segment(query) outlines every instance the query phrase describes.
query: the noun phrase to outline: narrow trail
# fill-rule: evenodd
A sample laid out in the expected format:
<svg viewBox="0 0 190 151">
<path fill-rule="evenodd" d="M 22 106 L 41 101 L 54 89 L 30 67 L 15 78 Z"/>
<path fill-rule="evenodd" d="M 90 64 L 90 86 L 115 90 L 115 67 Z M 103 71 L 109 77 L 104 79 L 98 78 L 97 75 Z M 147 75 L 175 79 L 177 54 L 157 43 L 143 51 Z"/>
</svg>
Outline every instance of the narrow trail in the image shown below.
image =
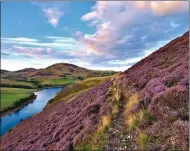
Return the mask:
<svg viewBox="0 0 190 151">
<path fill-rule="evenodd" d="M 107 144 L 105 144 L 104 149 L 107 150 L 124 150 L 131 149 L 131 147 L 132 135 L 128 132 L 126 132 L 126 127 L 124 125 L 124 107 L 124 101 L 121 101 L 121 103 L 119 107 L 119 111 L 115 118 L 114 118 L 112 123 L 110 127 L 107 132 L 108 140 Z"/>
</svg>

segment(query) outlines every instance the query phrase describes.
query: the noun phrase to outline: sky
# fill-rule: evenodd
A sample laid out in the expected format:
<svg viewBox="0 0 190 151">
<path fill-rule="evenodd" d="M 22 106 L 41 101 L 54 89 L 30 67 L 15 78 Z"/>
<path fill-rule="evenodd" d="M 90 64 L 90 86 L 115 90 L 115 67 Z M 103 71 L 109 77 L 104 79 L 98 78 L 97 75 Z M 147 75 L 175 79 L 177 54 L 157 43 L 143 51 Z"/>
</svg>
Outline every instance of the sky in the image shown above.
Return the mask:
<svg viewBox="0 0 190 151">
<path fill-rule="evenodd" d="M 189 1 L 108 1 L 100 1 L 72 2 L 67 1 L 47 2 L 7 2 L 3 1 L 1 4 L 1 69 L 13 71 L 25 68 L 43 68 L 56 63 L 71 63 L 85 68 L 97 70 L 108 70 L 123 71 L 130 67 L 159 48 L 163 46 L 172 40 L 189 30 Z"/>
</svg>

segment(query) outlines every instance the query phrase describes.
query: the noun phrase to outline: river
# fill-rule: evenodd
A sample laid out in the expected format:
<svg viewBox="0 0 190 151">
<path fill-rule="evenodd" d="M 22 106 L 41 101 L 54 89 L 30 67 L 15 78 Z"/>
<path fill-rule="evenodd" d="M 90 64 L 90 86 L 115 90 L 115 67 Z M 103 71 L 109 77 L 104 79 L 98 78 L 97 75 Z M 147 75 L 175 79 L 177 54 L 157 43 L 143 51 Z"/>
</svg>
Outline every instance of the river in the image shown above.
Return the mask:
<svg viewBox="0 0 190 151">
<path fill-rule="evenodd" d="M 56 94 L 62 90 L 62 88 L 45 88 L 42 90 L 38 90 L 40 91 L 35 92 L 35 95 L 37 95 L 36 99 L 32 102 L 27 105 L 18 111 L 16 112 L 11 113 L 2 117 L 1 118 L 0 124 L 1 128 L 1 136 L 8 132 L 11 129 L 20 123 L 22 119 L 23 120 L 28 119 L 28 118 L 37 113 L 41 112 L 48 102 L 48 101 L 56 96 Z"/>
</svg>

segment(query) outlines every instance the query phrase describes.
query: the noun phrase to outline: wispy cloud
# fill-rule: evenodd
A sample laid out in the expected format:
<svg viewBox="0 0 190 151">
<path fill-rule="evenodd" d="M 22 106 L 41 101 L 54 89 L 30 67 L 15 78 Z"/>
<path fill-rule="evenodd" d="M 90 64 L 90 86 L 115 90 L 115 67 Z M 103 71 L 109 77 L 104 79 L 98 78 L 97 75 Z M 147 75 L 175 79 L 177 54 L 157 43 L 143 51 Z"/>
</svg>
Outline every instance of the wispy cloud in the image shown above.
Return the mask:
<svg viewBox="0 0 190 151">
<path fill-rule="evenodd" d="M 1 38 L 3 51 L 5 53 L 13 53 L 10 55 L 20 54 L 18 55 L 41 58 L 45 57 L 52 58 L 73 58 L 71 54 L 72 54 L 72 51 L 81 49 L 80 48 L 80 46 L 76 40 L 72 38 L 68 37 L 63 37 L 49 36 L 45 36 L 45 41 L 44 38 L 42 43 L 42 41 L 38 39 L 34 39 L 23 37 L 11 38 L 7 37 L 3 37 Z"/>
<path fill-rule="evenodd" d="M 70 2 L 57 2 L 52 1 L 50 2 L 33 2 L 31 3 L 39 7 L 43 13 L 44 18 L 45 17 L 49 24 L 50 24 L 54 27 L 58 27 L 57 26 L 60 20 L 64 15 L 64 11 L 66 6 L 67 8 L 67 4 Z"/>
<path fill-rule="evenodd" d="M 47 49 L 38 47 L 36 48 L 37 47 L 32 48 L 26 47 L 13 47 L 12 50 L 13 52 L 18 53 L 19 53 L 26 56 L 40 58 L 44 56 L 45 55 L 47 55 L 51 53 L 52 52 L 51 48 L 45 48 Z"/>
<path fill-rule="evenodd" d="M 49 7 L 51 8 L 44 8 L 43 11 L 45 17 L 48 21 L 53 27 L 56 27 L 59 22 L 59 21 L 64 14 L 63 13 L 60 9 L 59 11 L 59 8 L 53 8 Z"/>
<path fill-rule="evenodd" d="M 44 41 L 50 40 L 50 42 L 41 42 L 41 41 L 37 39 L 33 39 L 24 37 L 15 37 L 17 38 L 3 37 L 1 38 L 2 44 L 10 44 L 15 45 L 28 46 L 32 46 L 41 47 L 50 48 L 58 50 L 62 50 L 66 51 L 79 49 L 79 45 L 78 45 L 76 40 L 72 38 L 68 37 L 61 37 L 45 36 L 46 40 Z"/>
</svg>

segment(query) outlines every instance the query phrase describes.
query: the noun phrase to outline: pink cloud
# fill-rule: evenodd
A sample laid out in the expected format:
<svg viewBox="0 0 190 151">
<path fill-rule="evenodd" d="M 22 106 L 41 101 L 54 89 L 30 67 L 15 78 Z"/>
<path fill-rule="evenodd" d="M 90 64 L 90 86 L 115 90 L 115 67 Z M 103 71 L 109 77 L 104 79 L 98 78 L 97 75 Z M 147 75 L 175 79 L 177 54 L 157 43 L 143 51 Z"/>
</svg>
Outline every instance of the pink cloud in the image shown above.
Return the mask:
<svg viewBox="0 0 190 151">
<path fill-rule="evenodd" d="M 78 30 L 75 34 L 76 37 L 78 38 L 84 35 L 83 34 L 83 33 L 79 31 Z"/>
<path fill-rule="evenodd" d="M 85 15 L 81 18 L 82 20 L 87 21 L 91 20 L 97 17 L 98 17 L 98 12 L 91 12 Z"/>
<path fill-rule="evenodd" d="M 51 53 L 52 51 L 52 49 L 50 48 L 48 48 L 46 49 L 47 53 Z"/>
<path fill-rule="evenodd" d="M 183 12 L 188 10 L 188 6 L 187 2 L 183 1 L 161 1 L 157 2 L 156 0 L 155 2 L 153 1 L 151 2 L 150 3 L 150 8 L 154 14 L 159 15 L 166 15 L 170 14 Z"/>
<path fill-rule="evenodd" d="M 166 15 L 178 13 L 186 11 L 188 11 L 188 6 L 187 2 L 183 1 L 137 1 L 136 3 L 132 2 L 131 3 L 135 9 L 139 10 L 143 11 L 141 10 L 145 11 L 149 10 L 150 11 L 155 15 L 163 16 Z"/>
<path fill-rule="evenodd" d="M 18 51 L 21 53 L 24 53 L 26 51 L 24 47 L 18 47 Z"/>
<path fill-rule="evenodd" d="M 39 48 L 41 47 L 34 48 L 20 47 L 15 47 L 17 48 L 13 48 L 13 51 L 20 54 L 26 55 L 32 57 L 38 57 L 38 58 L 49 54 L 53 51 L 52 50 L 51 48 L 44 49 L 46 48 Z"/>
</svg>

